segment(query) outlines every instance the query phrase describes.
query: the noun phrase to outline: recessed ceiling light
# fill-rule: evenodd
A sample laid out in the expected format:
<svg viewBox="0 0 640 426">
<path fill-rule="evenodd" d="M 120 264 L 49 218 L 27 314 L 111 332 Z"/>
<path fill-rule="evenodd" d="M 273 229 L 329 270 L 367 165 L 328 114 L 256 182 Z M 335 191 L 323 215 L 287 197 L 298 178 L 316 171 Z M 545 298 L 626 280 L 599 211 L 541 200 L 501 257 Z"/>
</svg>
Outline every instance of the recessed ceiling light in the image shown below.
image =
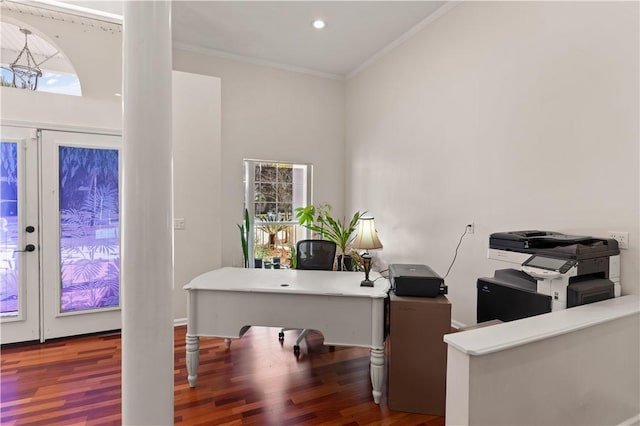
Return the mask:
<svg viewBox="0 0 640 426">
<path fill-rule="evenodd" d="M 326 24 L 323 20 L 319 19 L 317 19 L 312 22 L 312 26 L 317 29 L 323 29 L 326 25 Z"/>
</svg>

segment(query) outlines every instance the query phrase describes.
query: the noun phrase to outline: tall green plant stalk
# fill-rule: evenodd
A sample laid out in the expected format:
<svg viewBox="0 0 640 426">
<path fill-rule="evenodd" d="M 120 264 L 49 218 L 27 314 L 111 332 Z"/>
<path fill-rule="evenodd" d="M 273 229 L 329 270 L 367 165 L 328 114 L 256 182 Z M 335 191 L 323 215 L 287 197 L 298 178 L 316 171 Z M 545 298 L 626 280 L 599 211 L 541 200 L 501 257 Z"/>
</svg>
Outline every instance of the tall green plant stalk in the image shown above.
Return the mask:
<svg viewBox="0 0 640 426">
<path fill-rule="evenodd" d="M 290 251 L 291 255 L 290 259 L 291 269 L 297 269 L 297 253 L 295 244 L 290 244 Z"/>
<path fill-rule="evenodd" d="M 249 217 L 249 213 L 247 208 L 245 208 L 244 215 L 244 223 L 237 225 L 239 229 L 240 233 L 242 249 L 243 251 L 244 265 L 245 269 L 250 267 L 249 256 L 249 244 L 248 246 L 249 238 L 250 224 Z"/>
</svg>

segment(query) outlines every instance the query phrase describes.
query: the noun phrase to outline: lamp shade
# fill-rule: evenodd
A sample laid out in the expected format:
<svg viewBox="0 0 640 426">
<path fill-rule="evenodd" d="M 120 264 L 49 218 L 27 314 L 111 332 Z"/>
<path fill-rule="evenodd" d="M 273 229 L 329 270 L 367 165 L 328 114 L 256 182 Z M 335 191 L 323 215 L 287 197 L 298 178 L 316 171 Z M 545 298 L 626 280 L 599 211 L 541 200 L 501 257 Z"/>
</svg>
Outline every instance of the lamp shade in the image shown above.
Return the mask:
<svg viewBox="0 0 640 426">
<path fill-rule="evenodd" d="M 356 249 L 361 249 L 365 250 L 370 249 L 378 249 L 383 247 L 383 246 L 378 237 L 373 217 L 362 217 L 359 222 L 357 234 L 352 246 Z"/>
</svg>

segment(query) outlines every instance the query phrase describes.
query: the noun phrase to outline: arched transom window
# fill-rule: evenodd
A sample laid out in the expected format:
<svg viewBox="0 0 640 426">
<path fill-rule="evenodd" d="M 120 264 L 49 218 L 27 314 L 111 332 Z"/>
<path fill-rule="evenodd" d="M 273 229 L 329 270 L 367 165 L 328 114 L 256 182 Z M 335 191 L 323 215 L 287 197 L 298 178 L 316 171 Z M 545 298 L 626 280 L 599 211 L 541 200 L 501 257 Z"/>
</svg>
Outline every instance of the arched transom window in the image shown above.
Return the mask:
<svg viewBox="0 0 640 426">
<path fill-rule="evenodd" d="M 1 85 L 6 86 L 24 88 L 27 84 L 19 76 L 15 77 L 10 65 L 21 55 L 20 62 L 24 63 L 27 54 L 24 50 L 26 37 L 27 46 L 35 65 L 42 71 L 42 75 L 38 80 L 36 91 L 55 93 L 78 96 L 82 96 L 80 82 L 73 66 L 67 57 L 54 45 L 41 37 L 28 27 L 1 21 L 0 26 L 1 53 L 0 57 L 1 69 Z"/>
</svg>

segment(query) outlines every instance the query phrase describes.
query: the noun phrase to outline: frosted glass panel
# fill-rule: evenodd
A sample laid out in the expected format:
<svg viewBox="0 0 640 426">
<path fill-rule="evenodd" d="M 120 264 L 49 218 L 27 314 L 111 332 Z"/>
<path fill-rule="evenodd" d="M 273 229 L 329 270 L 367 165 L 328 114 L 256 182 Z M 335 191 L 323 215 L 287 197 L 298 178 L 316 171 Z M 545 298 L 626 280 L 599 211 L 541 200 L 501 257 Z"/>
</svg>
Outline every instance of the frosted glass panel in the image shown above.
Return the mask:
<svg viewBox="0 0 640 426">
<path fill-rule="evenodd" d="M 19 315 L 19 295 L 18 266 L 19 254 L 14 251 L 18 249 L 18 172 L 17 143 L 3 142 L 0 145 L 0 256 L 0 315 L 4 317 L 10 317 Z"/>
<path fill-rule="evenodd" d="M 120 226 L 119 218 L 118 151 L 109 149 L 83 148 L 60 146 L 59 151 L 60 219 L 61 312 L 86 310 L 119 306 Z"/>
</svg>

